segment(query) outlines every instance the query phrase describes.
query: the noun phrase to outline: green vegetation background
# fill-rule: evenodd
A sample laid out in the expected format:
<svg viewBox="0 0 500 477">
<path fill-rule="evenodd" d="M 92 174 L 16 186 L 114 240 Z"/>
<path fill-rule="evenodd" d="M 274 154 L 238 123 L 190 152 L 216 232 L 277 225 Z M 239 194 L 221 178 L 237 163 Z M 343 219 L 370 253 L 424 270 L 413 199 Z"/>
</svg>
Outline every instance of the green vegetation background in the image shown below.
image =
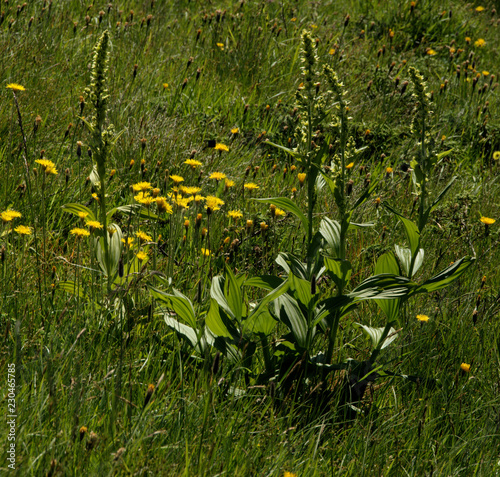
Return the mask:
<svg viewBox="0 0 500 477">
<path fill-rule="evenodd" d="M 498 173 L 500 144 L 498 77 L 500 73 L 499 21 L 493 2 L 453 2 L 345 1 L 341 2 L 132 2 L 32 2 L 19 6 L 8 0 L 1 3 L 0 210 L 15 209 L 23 214 L 23 224 L 42 228 L 45 253 L 36 259 L 33 237 L 16 237 L 5 224 L 0 231 L 3 250 L 0 307 L 2 371 L 13 361 L 17 367 L 17 475 L 253 475 L 282 476 L 286 471 L 301 475 L 496 475 L 500 470 L 498 449 L 500 417 L 500 374 L 498 222 L 485 230 L 480 217 L 500 218 Z M 193 212 L 185 212 L 191 224 L 184 244 L 182 224 L 172 238 L 177 259 L 171 274 L 174 285 L 193 299 L 209 285 L 203 277 L 219 274 L 231 250 L 223 239 L 237 235 L 225 213 L 231 209 L 243 210 L 242 229 L 247 219 L 272 225 L 267 235 L 257 233 L 247 236 L 233 267 L 250 274 L 279 273 L 274 260 L 279 250 L 300 252 L 305 233 L 291 215 L 274 223 L 266 206 L 246 200 L 241 186 L 246 177 L 260 186 L 253 197 L 290 196 L 306 199 L 289 158 L 264 142 L 287 144 L 294 130 L 294 93 L 300 83 L 299 38 L 303 28 L 312 31 L 320 60 L 332 66 L 346 87 L 352 121 L 351 132 L 362 151 L 351 170 L 355 190 L 361 190 L 370 174 L 392 168 L 360 215 L 362 219 L 377 221 L 374 229 L 350 235 L 349 255 L 357 260 L 356 281 L 369 275 L 378 256 L 404 240 L 404 231 L 375 199 L 387 200 L 410 217 L 414 210 L 414 194 L 406 168 L 412 148 L 410 125 L 413 108 L 407 66 L 418 67 L 433 94 L 433 132 L 446 156 L 436 165 L 432 186 L 440 190 L 454 174 L 459 178 L 433 217 L 424 238 L 428 274 L 465 255 L 477 256 L 476 264 L 451 288 L 409 305 L 402 334 L 384 360 L 394 372 L 422 379 L 385 378 L 369 389 L 360 414 L 347 424 L 328 415 L 297 425 L 302 403 L 295 402 L 286 413 L 276 411 L 265 389 L 249 388 L 246 393 L 223 394 L 221 381 L 241 385 L 224 362 L 217 380 L 191 358 L 161 318 L 152 313 L 151 300 L 140 284 L 134 289 L 136 306 L 122 331 L 115 322 L 55 287 L 57 281 L 73 279 L 77 254 L 90 267 L 89 251 L 78 247 L 69 231 L 77 222 L 60 208 L 69 201 L 92 204 L 89 157 L 77 155 L 77 140 L 87 144 L 79 98 L 89 83 L 92 48 L 103 29 L 110 30 L 109 118 L 121 134 L 106 169 L 116 171 L 108 186 L 109 201 L 116 206 L 131 203 L 130 185 L 145 179 L 164 190 L 172 173 L 200 182 L 204 194 L 217 193 L 217 185 L 207 176 L 218 170 L 236 182 L 236 187 L 224 194 L 225 206 L 211 229 L 212 270 L 200 269 Z M 368 304 L 344 324 L 350 357 L 364 357 L 368 341 L 348 325 L 354 321 L 381 326 L 380 311 Z M 30 208 L 25 188 L 22 138 L 9 82 L 22 84 L 27 90 L 17 95 L 28 142 L 30 172 L 33 176 L 34 207 Z M 55 162 L 59 174 L 44 181 L 33 173 L 34 160 L 43 156 Z M 332 199 L 320 194 L 321 215 L 336 217 Z M 182 163 L 191 156 L 204 164 L 199 177 Z M 211 139 L 229 145 L 228 153 L 217 153 L 206 147 Z M 153 247 L 155 268 L 165 272 L 165 256 Z M 6 470 L 6 433 L 2 432 L 2 470 Z M 437 379 L 441 386 L 422 386 L 424 378 Z M 151 399 L 145 406 L 148 384 L 156 385 Z M 123 388 L 119 399 L 113 398 L 118 378 Z M 416 314 L 428 314 L 429 322 L 417 322 Z M 472 364 L 468 374 L 460 370 L 461 363 Z"/>
</svg>

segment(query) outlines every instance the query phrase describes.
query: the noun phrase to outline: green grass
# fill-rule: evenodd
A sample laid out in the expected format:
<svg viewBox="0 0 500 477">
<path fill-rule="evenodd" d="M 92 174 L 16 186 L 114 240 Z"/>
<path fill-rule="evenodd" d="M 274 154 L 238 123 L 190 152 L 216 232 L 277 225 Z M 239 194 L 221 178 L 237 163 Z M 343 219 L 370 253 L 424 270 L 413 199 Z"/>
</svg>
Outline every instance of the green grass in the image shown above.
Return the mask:
<svg viewBox="0 0 500 477">
<path fill-rule="evenodd" d="M 0 224 L 1 273 L 0 282 L 1 365 L 7 383 L 7 363 L 16 363 L 16 471 L 7 468 L 7 432 L 1 432 L 1 470 L 16 475 L 255 475 L 282 477 L 286 471 L 301 476 L 344 475 L 496 475 L 498 468 L 500 335 L 496 324 L 499 314 L 499 166 L 500 136 L 498 78 L 500 71 L 498 32 L 500 19 L 491 2 L 473 5 L 458 0 L 439 3 L 420 0 L 412 10 L 409 2 L 223 2 L 210 6 L 197 2 L 123 2 L 86 4 L 76 0 L 64 2 L 28 2 L 25 8 L 3 1 L 0 28 L 0 50 L 4 59 L 0 74 L 0 210 L 17 209 L 23 217 Z M 293 213 L 273 220 L 269 205 L 249 198 L 291 197 L 306 211 L 307 186 L 300 187 L 297 175 L 305 166 L 266 141 L 295 148 L 298 121 L 294 94 L 302 81 L 300 51 L 302 29 L 311 30 L 320 62 L 332 66 L 343 83 L 349 107 L 349 133 L 359 151 L 345 177 L 352 182 L 352 198 L 360 197 L 369 182 L 378 183 L 370 199 L 355 211 L 353 222 L 375 222 L 375 226 L 348 232 L 346 257 L 355 266 L 347 289 L 351 290 L 372 274 L 378 257 L 408 241 L 401 223 L 383 205 L 390 204 L 411 220 L 418 220 L 417 192 L 410 173 L 404 172 L 418 148 L 410 127 L 415 107 L 408 67 L 419 68 L 433 96 L 430 137 L 441 155 L 427 184 L 434 197 L 456 175 L 453 186 L 431 216 L 420 240 L 426 259 L 414 278 L 419 284 L 463 256 L 476 256 L 475 264 L 447 288 L 409 300 L 400 311 L 398 338 L 376 361 L 386 373 L 369 385 L 356 412 L 345 406 L 342 390 L 348 373 L 334 373 L 321 389 L 328 398 L 319 409 L 318 391 L 305 395 L 295 388 L 285 400 L 270 382 L 257 380 L 266 363 L 259 343 L 253 363 L 222 358 L 214 370 L 215 348 L 194 352 L 166 323 L 148 287 L 180 291 L 194 303 L 197 323 L 201 326 L 209 309 L 211 279 L 229 269 L 249 276 L 284 274 L 275 260 L 279 252 L 293 253 L 305 260 L 305 231 Z M 132 261 L 138 246 L 122 256 L 134 277 L 110 299 L 90 237 L 78 240 L 69 231 L 85 224 L 61 206 L 80 202 L 97 214 L 91 159 L 86 152 L 92 137 L 85 125 L 93 113 L 87 92 L 94 46 L 105 28 L 110 31 L 108 117 L 119 136 L 106 164 L 107 209 L 135 203 L 130 185 L 147 180 L 165 196 L 172 188 L 171 174 L 182 175 L 185 185 L 200 186 L 204 195 L 217 195 L 226 203 L 209 218 L 202 204 L 179 210 L 157 222 L 119 211 L 113 218 L 127 237 L 141 229 L 153 237 L 147 262 Z M 354 322 L 382 328 L 388 320 L 374 302 L 367 301 L 340 320 L 334 362 L 369 358 L 370 342 Z M 323 217 L 339 219 L 338 207 L 327 186 L 320 190 L 314 216 L 315 230 Z M 16 94 L 26 139 L 24 144 L 10 83 L 19 83 L 27 89 Z M 55 163 L 59 175 L 46 175 L 34 161 L 43 156 Z M 288 328 L 280 321 L 269 339 L 274 351 Z M 320 279 L 317 286 L 322 298 L 334 295 L 334 282 Z M 208 176 L 215 171 L 223 172 L 236 184 L 228 189 Z M 60 284 L 74 280 L 83 296 L 65 291 Z M 21 223 L 34 229 L 28 237 L 12 231 Z M 207 147 L 212 140 L 229 146 L 227 153 Z M 184 162 L 191 157 L 204 164 L 193 171 Z M 226 216 L 230 209 L 244 213 L 236 223 Z M 261 291 L 248 291 L 248 302 L 263 298 Z M 315 351 L 327 351 L 326 337 L 315 343 Z M 479 220 L 484 215 L 498 220 L 487 228 Z M 242 185 L 250 181 L 260 186 L 250 194 Z M 428 314 L 429 322 L 417 322 L 416 314 Z M 146 399 L 149 384 L 156 386 L 150 400 Z M 460 370 L 461 363 L 472 365 L 468 374 Z M 2 396 L 2 409 L 7 416 L 7 398 Z M 201 247 L 211 250 L 209 258 L 200 254 Z M 77 153 L 77 141 L 83 141 L 81 157 Z"/>
</svg>

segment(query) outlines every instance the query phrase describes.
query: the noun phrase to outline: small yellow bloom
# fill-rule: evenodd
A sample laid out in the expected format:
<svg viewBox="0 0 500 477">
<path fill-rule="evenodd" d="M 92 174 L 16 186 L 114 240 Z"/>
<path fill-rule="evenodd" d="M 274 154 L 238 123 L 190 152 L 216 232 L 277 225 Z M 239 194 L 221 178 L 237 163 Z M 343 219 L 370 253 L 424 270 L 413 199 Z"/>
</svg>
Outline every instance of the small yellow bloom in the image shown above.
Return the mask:
<svg viewBox="0 0 500 477">
<path fill-rule="evenodd" d="M 493 154 L 493 159 L 495 160 L 499 160 L 500 158 L 500 151 L 495 151 Z"/>
<path fill-rule="evenodd" d="M 497 221 L 493 218 L 485 217 L 484 216 L 480 218 L 480 221 L 487 226 L 492 225 Z"/>
<path fill-rule="evenodd" d="M 182 193 L 186 195 L 194 195 L 198 194 L 202 190 L 200 187 L 192 186 L 180 186 L 180 188 L 179 188 Z"/>
<path fill-rule="evenodd" d="M 92 193 L 92 198 L 97 201 L 99 201 L 99 198 L 97 194 L 96 193 Z"/>
<path fill-rule="evenodd" d="M 471 42 L 471 38 L 469 37 L 465 37 L 465 42 L 468 44 L 472 43 Z"/>
<path fill-rule="evenodd" d="M 3 223 L 9 222 L 16 218 L 20 218 L 21 217 L 21 213 L 10 209 L 5 211 L 0 214 L 1 219 Z"/>
<path fill-rule="evenodd" d="M 215 211 L 220 210 L 221 205 L 224 205 L 224 201 L 214 196 L 207 196 L 205 200 L 205 209 L 211 208 L 211 211 Z"/>
<path fill-rule="evenodd" d="M 69 232 L 73 235 L 75 235 L 78 237 L 82 237 L 89 236 L 90 234 L 90 232 L 88 230 L 80 228 L 74 228 Z"/>
<path fill-rule="evenodd" d="M 484 47 L 486 43 L 485 40 L 480 38 L 481 39 L 476 40 L 474 43 L 475 46 L 478 47 Z"/>
<path fill-rule="evenodd" d="M 78 211 L 78 215 L 81 219 L 85 219 L 89 214 L 88 212 L 80 211 L 79 213 Z"/>
<path fill-rule="evenodd" d="M 265 232 L 269 227 L 269 225 L 265 222 L 261 222 L 260 224 L 260 228 L 262 232 Z"/>
<path fill-rule="evenodd" d="M 389 174 L 393 173 L 393 168 L 391 167 L 387 167 L 386 169 L 386 173 Z"/>
<path fill-rule="evenodd" d="M 329 54 L 331 55 L 335 55 L 336 51 L 334 48 L 332 48 L 329 50 Z"/>
<path fill-rule="evenodd" d="M 139 182 L 139 183 L 132 185 L 132 189 L 136 192 L 147 192 L 147 191 L 152 189 L 153 188 L 149 182 Z"/>
<path fill-rule="evenodd" d="M 251 230 L 253 228 L 254 224 L 253 220 L 247 220 L 246 223 L 246 227 L 247 231 Z"/>
<path fill-rule="evenodd" d="M 236 186 L 235 185 L 235 182 L 233 180 L 229 179 L 226 178 L 225 181 L 225 185 L 226 189 L 232 187 Z"/>
<path fill-rule="evenodd" d="M 174 183 L 176 185 L 180 184 L 179 183 L 184 181 L 184 178 L 180 176 L 176 175 L 170 175 L 170 177 Z"/>
<path fill-rule="evenodd" d="M 417 320 L 418 320 L 422 322 L 427 322 L 429 320 L 429 316 L 421 314 L 419 314 L 416 316 Z"/>
<path fill-rule="evenodd" d="M 103 229 L 103 225 L 98 221 L 94 220 L 88 220 L 86 223 L 86 224 L 91 230 L 92 231 L 95 229 Z"/>
<path fill-rule="evenodd" d="M 170 86 L 169 85 L 168 83 L 163 83 L 163 88 L 166 89 Z"/>
<path fill-rule="evenodd" d="M 46 174 L 52 174 L 56 175 L 57 171 L 53 162 L 44 158 L 40 159 L 34 161 L 39 164 L 43 167 Z"/>
<path fill-rule="evenodd" d="M 238 134 L 239 132 L 239 128 L 235 127 L 236 128 L 232 128 L 231 131 L 232 134 Z"/>
<path fill-rule="evenodd" d="M 210 250 L 205 248 L 201 248 L 201 253 L 202 255 L 207 257 L 210 256 L 211 252 Z"/>
<path fill-rule="evenodd" d="M 220 43 L 216 43 L 217 48 L 218 47 L 222 50 L 224 50 L 224 44 L 219 42 Z"/>
<path fill-rule="evenodd" d="M 195 169 L 197 167 L 202 166 L 202 163 L 199 161 L 192 159 L 188 159 L 183 163 L 188 165 L 193 169 Z"/>
<path fill-rule="evenodd" d="M 483 6 L 480 6 L 476 7 L 475 11 L 477 12 L 481 12 L 484 11 L 485 8 Z"/>
<path fill-rule="evenodd" d="M 139 203 L 143 205 L 149 206 L 150 205 L 157 200 L 153 197 L 149 195 L 151 194 L 147 193 L 141 192 L 133 198 Z"/>
<path fill-rule="evenodd" d="M 203 196 L 199 194 L 196 194 L 194 197 L 194 199 L 195 203 L 199 204 L 201 202 L 207 199 Z"/>
<path fill-rule="evenodd" d="M 148 254 L 142 251 L 141 251 L 137 253 L 136 256 L 140 261 L 144 261 L 148 259 Z"/>
<path fill-rule="evenodd" d="M 33 230 L 29 227 L 22 225 L 20 225 L 14 229 L 14 231 L 21 235 L 31 235 L 32 231 Z"/>
<path fill-rule="evenodd" d="M 427 55 L 433 56 L 437 54 L 438 53 L 434 50 L 430 48 L 428 48 L 426 54 L 427 52 Z"/>
<path fill-rule="evenodd" d="M 209 177 L 209 179 L 213 179 L 218 180 L 216 181 L 222 180 L 226 178 L 226 176 L 224 173 L 218 172 L 213 172 Z"/>
<path fill-rule="evenodd" d="M 300 186 L 303 186 L 306 178 L 306 173 L 298 173 L 297 175 L 299 182 Z"/>
<path fill-rule="evenodd" d="M 260 187 L 257 184 L 253 183 L 247 183 L 243 185 L 245 189 L 250 191 L 258 189 Z"/>
<path fill-rule="evenodd" d="M 285 471 L 283 477 L 297 477 L 297 474 L 291 472 Z"/>
<path fill-rule="evenodd" d="M 348 169 L 349 170 L 354 167 L 354 162 L 352 162 L 350 163 L 345 166 L 347 170 Z"/>
<path fill-rule="evenodd" d="M 460 367 L 463 372 L 468 373 L 470 372 L 470 369 L 471 365 L 466 363 L 461 363 Z"/>
<path fill-rule="evenodd" d="M 121 240 L 126 246 L 130 248 L 133 244 L 134 239 L 130 237 L 126 238 L 128 239 L 122 238 Z"/>
<path fill-rule="evenodd" d="M 229 151 L 229 147 L 228 146 L 221 143 L 216 143 L 215 147 L 214 148 L 215 150 L 226 151 L 226 152 Z"/>
<path fill-rule="evenodd" d="M 277 217 L 281 217 L 286 215 L 286 212 L 284 210 L 277 208 L 275 208 L 274 215 Z"/>
<path fill-rule="evenodd" d="M 22 85 L 15 83 L 11 83 L 9 84 L 5 87 L 14 91 L 25 91 L 25 89 Z"/>
<path fill-rule="evenodd" d="M 227 216 L 235 221 L 236 221 L 243 216 L 242 212 L 238 210 L 232 210 L 228 212 Z"/>
<path fill-rule="evenodd" d="M 491 74 L 487 71 L 482 71 L 483 76 L 488 76 Z"/>
<path fill-rule="evenodd" d="M 153 238 L 142 231 L 138 230 L 140 231 L 135 232 L 136 237 L 140 240 L 141 244 L 143 242 L 151 242 Z"/>
</svg>

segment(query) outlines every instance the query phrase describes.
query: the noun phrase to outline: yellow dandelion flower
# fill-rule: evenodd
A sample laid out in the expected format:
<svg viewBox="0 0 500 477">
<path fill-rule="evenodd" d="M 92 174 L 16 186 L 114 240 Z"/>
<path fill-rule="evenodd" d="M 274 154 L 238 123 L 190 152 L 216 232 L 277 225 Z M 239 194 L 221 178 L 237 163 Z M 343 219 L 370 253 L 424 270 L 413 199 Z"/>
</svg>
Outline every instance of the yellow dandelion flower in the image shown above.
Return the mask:
<svg viewBox="0 0 500 477">
<path fill-rule="evenodd" d="M 144 261 L 148 259 L 148 254 L 142 251 L 141 251 L 137 253 L 136 256 L 140 261 Z"/>
<path fill-rule="evenodd" d="M 228 146 L 221 143 L 216 143 L 215 147 L 214 148 L 215 150 L 224 151 L 229 151 L 229 147 Z"/>
<path fill-rule="evenodd" d="M 96 193 L 92 193 L 92 198 L 97 201 L 99 201 L 99 198 L 97 194 Z"/>
<path fill-rule="evenodd" d="M 40 159 L 34 161 L 39 164 L 43 167 L 46 174 L 52 174 L 56 175 L 57 171 L 53 162 L 44 158 Z"/>
<path fill-rule="evenodd" d="M 122 238 L 121 240 L 125 245 L 126 246 L 130 248 L 133 245 L 134 239 L 130 237 L 126 238 L 128 239 Z"/>
<path fill-rule="evenodd" d="M 175 201 L 176 205 L 180 207 L 185 209 L 189 209 L 189 205 L 193 198 L 192 197 L 186 198 L 178 198 L 176 197 Z"/>
<path fill-rule="evenodd" d="M 303 186 L 306 178 L 306 173 L 298 173 L 297 175 L 299 182 L 300 186 Z"/>
<path fill-rule="evenodd" d="M 232 128 L 231 131 L 232 134 L 238 134 L 239 132 L 239 128 L 235 127 L 236 128 Z"/>
<path fill-rule="evenodd" d="M 89 236 L 90 234 L 90 232 L 88 230 L 80 228 L 74 228 L 69 232 L 73 235 L 75 235 L 78 237 L 82 237 Z"/>
<path fill-rule="evenodd" d="M 199 161 L 192 159 L 188 159 L 183 163 L 189 165 L 192 169 L 196 169 L 194 168 L 198 167 L 202 166 L 202 163 Z"/>
<path fill-rule="evenodd" d="M 29 227 L 22 225 L 20 225 L 14 229 L 15 232 L 21 235 L 31 235 L 32 231 L 33 230 Z"/>
<path fill-rule="evenodd" d="M 201 253 L 202 255 L 207 257 L 210 256 L 211 252 L 210 250 L 205 248 L 201 248 Z"/>
<path fill-rule="evenodd" d="M 488 76 L 491 74 L 487 71 L 482 71 L 483 76 Z"/>
<path fill-rule="evenodd" d="M 182 186 L 179 188 L 181 192 L 187 195 L 194 195 L 198 194 L 202 190 L 200 187 L 192 186 Z"/>
<path fill-rule="evenodd" d="M 436 51 L 430 48 L 428 49 L 427 49 L 426 53 L 428 54 L 426 55 L 433 56 L 437 54 L 437 52 Z"/>
<path fill-rule="evenodd" d="M 15 83 L 9 83 L 11 84 L 7 84 L 6 88 L 10 89 L 14 91 L 25 91 L 25 89 L 22 85 Z"/>
<path fill-rule="evenodd" d="M 132 185 L 132 189 L 136 192 L 147 192 L 147 191 L 152 189 L 153 188 L 149 182 L 139 182 L 139 183 Z"/>
<path fill-rule="evenodd" d="M 475 46 L 478 47 L 484 47 L 486 43 L 485 40 L 480 38 L 481 39 L 476 40 L 474 43 Z"/>
<path fill-rule="evenodd" d="M 291 472 L 285 471 L 283 477 L 297 477 L 297 474 Z"/>
<path fill-rule="evenodd" d="M 265 232 L 269 227 L 269 225 L 265 222 L 261 222 L 260 224 L 260 228 L 262 232 Z"/>
<path fill-rule="evenodd" d="M 499 160 L 500 158 L 500 151 L 495 151 L 493 154 L 493 159 L 495 160 Z"/>
<path fill-rule="evenodd" d="M 466 363 L 461 363 L 460 367 L 463 372 L 468 373 L 470 372 L 470 369 L 471 365 Z"/>
<path fill-rule="evenodd" d="M 199 194 L 198 194 L 194 196 L 194 201 L 198 204 L 203 201 L 207 198 Z"/>
<path fill-rule="evenodd" d="M 174 182 L 175 185 L 179 185 L 178 184 L 184 181 L 184 178 L 178 175 L 170 175 L 170 179 Z"/>
<path fill-rule="evenodd" d="M 153 238 L 142 231 L 138 230 L 140 231 L 135 232 L 135 236 L 139 239 L 141 243 L 146 242 L 151 242 Z"/>
<path fill-rule="evenodd" d="M 219 42 L 215 44 L 217 45 L 216 46 L 220 48 L 222 50 L 224 50 L 224 44 Z"/>
<path fill-rule="evenodd" d="M 484 216 L 480 218 L 480 221 L 487 226 L 492 225 L 497 221 L 493 218 L 485 217 Z"/>
<path fill-rule="evenodd" d="M 475 8 L 476 13 L 477 12 L 481 12 L 484 11 L 485 8 L 483 6 L 479 6 Z"/>
<path fill-rule="evenodd" d="M 329 50 L 329 54 L 331 55 L 335 55 L 336 51 L 334 48 L 332 48 Z"/>
<path fill-rule="evenodd" d="M 227 177 L 224 173 L 218 172 L 213 172 L 209 177 L 209 179 L 214 179 L 218 181 L 221 180 L 225 179 Z"/>
<path fill-rule="evenodd" d="M 155 202 L 155 198 L 153 197 L 148 193 L 147 193 L 142 192 L 137 195 L 133 197 L 138 203 L 149 206 L 150 205 L 154 202 Z"/>
<path fill-rule="evenodd" d="M 103 229 L 103 225 L 98 221 L 94 220 L 88 220 L 86 223 L 86 224 L 91 230 L 92 231 L 95 229 Z"/>
<path fill-rule="evenodd" d="M 170 86 L 169 85 L 168 83 L 163 83 L 163 88 L 166 89 Z"/>
<path fill-rule="evenodd" d="M 0 214 L 0 215 L 2 222 L 9 222 L 15 219 L 15 218 L 19 218 L 22 216 L 20 212 L 15 211 L 11 209 L 8 209 Z"/>
<path fill-rule="evenodd" d="M 211 211 L 215 211 L 220 210 L 221 205 L 224 205 L 224 201 L 214 196 L 207 196 L 205 200 L 205 209 L 211 208 Z"/>
<path fill-rule="evenodd" d="M 165 197 L 158 197 L 154 200 L 156 200 L 157 207 L 159 212 L 162 213 L 172 214 L 173 210 L 171 206 L 167 201 Z"/>
<path fill-rule="evenodd" d="M 247 231 L 251 230 L 253 228 L 254 224 L 253 220 L 247 220 L 246 223 L 246 227 Z"/>
<path fill-rule="evenodd" d="M 79 218 L 84 219 L 90 214 L 87 212 L 82 211 L 78 212 L 78 214 Z"/>
<path fill-rule="evenodd" d="M 468 44 L 472 43 L 471 42 L 471 38 L 469 37 L 465 37 L 465 42 Z"/>
<path fill-rule="evenodd" d="M 228 188 L 233 187 L 235 186 L 235 182 L 233 180 L 229 179 L 226 178 L 225 181 L 225 187 Z"/>
<path fill-rule="evenodd" d="M 387 167 L 386 169 L 386 173 L 389 174 L 393 173 L 393 168 L 391 167 Z"/>
<path fill-rule="evenodd" d="M 243 216 L 242 212 L 238 210 L 232 210 L 227 213 L 227 216 L 235 221 L 236 221 Z"/>
<path fill-rule="evenodd" d="M 274 212 L 274 215 L 277 217 L 282 217 L 286 215 L 286 212 L 284 210 L 277 208 L 276 208 Z"/>
<path fill-rule="evenodd" d="M 354 162 L 352 162 L 348 164 L 344 167 L 349 170 L 353 168 L 354 166 Z"/>
<path fill-rule="evenodd" d="M 244 186 L 245 189 L 250 191 L 254 190 L 259 189 L 259 186 L 257 184 L 253 183 L 248 183 L 244 184 Z"/>
<path fill-rule="evenodd" d="M 423 322 L 427 322 L 429 320 L 429 316 L 421 314 L 417 314 L 419 315 L 416 315 L 417 320 Z"/>
</svg>

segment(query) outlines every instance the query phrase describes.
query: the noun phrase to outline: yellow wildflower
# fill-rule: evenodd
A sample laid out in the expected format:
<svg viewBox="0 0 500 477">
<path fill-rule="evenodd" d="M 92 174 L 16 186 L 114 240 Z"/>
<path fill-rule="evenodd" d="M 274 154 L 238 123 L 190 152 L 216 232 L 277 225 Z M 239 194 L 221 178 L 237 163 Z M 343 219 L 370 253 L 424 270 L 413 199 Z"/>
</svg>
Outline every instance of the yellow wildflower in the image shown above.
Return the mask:
<svg viewBox="0 0 500 477">
<path fill-rule="evenodd" d="M 209 179 L 213 179 L 218 180 L 216 181 L 222 180 L 226 178 L 226 176 L 224 173 L 218 172 L 213 172 L 209 177 Z"/>
<path fill-rule="evenodd" d="M 228 212 L 227 216 L 235 221 L 236 221 L 243 216 L 242 212 L 238 210 L 232 210 Z"/>
<path fill-rule="evenodd" d="M 132 189 L 136 192 L 147 192 L 147 191 L 152 189 L 153 188 L 149 182 L 139 182 L 139 183 L 132 185 Z"/>
<path fill-rule="evenodd" d="M 492 225 L 497 221 L 493 218 L 485 217 L 484 216 L 480 218 L 480 221 L 487 226 Z"/>
<path fill-rule="evenodd" d="M 419 314 L 416 316 L 417 320 L 418 320 L 422 322 L 427 322 L 429 320 L 429 316 L 421 314 Z"/>
<path fill-rule="evenodd" d="M 98 221 L 94 220 L 88 220 L 86 223 L 86 224 L 91 230 L 92 231 L 95 229 L 103 229 L 103 225 Z"/>
<path fill-rule="evenodd" d="M 192 186 L 180 186 L 180 188 L 179 188 L 181 192 L 187 195 L 194 195 L 200 192 L 201 192 L 202 189 L 200 187 Z"/>
<path fill-rule="evenodd" d="M 224 44 L 219 42 L 215 44 L 217 45 L 216 46 L 220 48 L 222 50 L 224 50 Z"/>
<path fill-rule="evenodd" d="M 221 205 L 224 205 L 224 201 L 214 196 L 207 196 L 205 200 L 205 209 L 211 208 L 211 211 L 215 211 L 220 210 Z"/>
<path fill-rule="evenodd" d="M 78 215 L 81 219 L 85 219 L 89 214 L 88 212 L 80 211 L 79 213 L 78 211 Z"/>
<path fill-rule="evenodd" d="M 481 39 L 476 40 L 474 43 L 475 46 L 478 47 L 484 47 L 486 43 L 485 40 L 480 38 Z"/>
<path fill-rule="evenodd" d="M 466 363 L 461 363 L 460 367 L 463 372 L 468 373 L 470 372 L 470 369 L 471 365 Z"/>
<path fill-rule="evenodd" d="M 477 12 L 481 12 L 484 11 L 485 8 L 483 6 L 480 6 L 476 7 L 475 11 Z"/>
<path fill-rule="evenodd" d="M 157 207 L 159 212 L 162 213 L 172 214 L 173 210 L 171 206 L 167 201 L 165 197 L 158 197 L 154 200 L 156 200 Z"/>
<path fill-rule="evenodd" d="M 136 237 L 140 240 L 141 244 L 143 242 L 151 242 L 153 238 L 142 231 L 138 230 L 140 231 L 135 232 Z"/>
<path fill-rule="evenodd" d="M 197 167 L 202 166 L 202 163 L 199 161 L 192 159 L 188 159 L 183 163 L 188 165 L 193 169 L 195 169 Z"/>
<path fill-rule="evenodd" d="M 44 158 L 40 159 L 34 161 L 39 164 L 43 167 L 46 174 L 52 174 L 56 175 L 58 173 L 53 162 Z"/>
<path fill-rule="evenodd" d="M 176 175 L 170 175 L 170 177 L 174 183 L 176 185 L 180 184 L 179 183 L 184 181 L 184 178 L 180 176 Z"/>
<path fill-rule="evenodd" d="M 210 256 L 211 252 L 210 250 L 205 248 L 201 248 L 201 253 L 202 255 L 207 257 Z"/>
<path fill-rule="evenodd" d="M 0 214 L 0 215 L 2 222 L 9 222 L 16 218 L 20 218 L 22 213 L 9 209 Z"/>
<path fill-rule="evenodd" d="M 348 169 L 349 170 L 353 168 L 354 166 L 354 162 L 352 162 L 350 163 L 345 166 L 347 170 Z"/>
<path fill-rule="evenodd" d="M 136 254 L 136 257 L 141 261 L 147 260 L 149 258 L 147 253 L 141 251 Z"/>
<path fill-rule="evenodd" d="M 203 201 L 207 199 L 203 196 L 199 194 L 195 195 L 194 199 L 195 203 L 199 204 L 202 200 Z"/>
<path fill-rule="evenodd" d="M 491 74 L 487 71 L 482 71 L 483 76 L 488 76 Z"/>
<path fill-rule="evenodd" d="M 78 237 L 90 236 L 90 232 L 88 230 L 80 228 L 74 228 L 69 232 L 73 235 L 75 235 Z"/>
<path fill-rule="evenodd" d="M 303 186 L 306 178 L 306 173 L 298 173 L 297 175 L 299 182 L 300 186 Z"/>
<path fill-rule="evenodd" d="M 275 207 L 274 214 L 277 217 L 281 217 L 286 215 L 286 212 L 283 210 Z"/>
<path fill-rule="evenodd" d="M 121 240 L 126 246 L 130 248 L 133 244 L 134 239 L 130 237 L 126 238 L 128 239 L 122 238 Z"/>
<path fill-rule="evenodd" d="M 493 154 L 493 159 L 495 160 L 499 160 L 500 158 L 500 151 L 495 151 Z"/>
<path fill-rule="evenodd" d="M 426 54 L 427 52 L 427 55 L 433 56 L 437 54 L 438 53 L 434 50 L 430 48 L 428 48 Z"/>
<path fill-rule="evenodd" d="M 5 87 L 14 91 L 25 91 L 25 89 L 22 85 L 15 83 L 11 83 L 9 84 Z"/>
<path fill-rule="evenodd" d="M 225 187 L 228 188 L 233 187 L 235 186 L 235 182 L 233 180 L 229 179 L 226 178 L 225 181 Z"/>
<path fill-rule="evenodd" d="M 253 183 L 246 183 L 245 185 L 244 183 L 244 188 L 250 191 L 258 189 L 260 187 L 257 184 Z"/>
<path fill-rule="evenodd" d="M 224 151 L 229 151 L 229 150 L 228 146 L 221 143 L 216 143 L 216 144 L 214 148 L 215 150 Z"/>
<path fill-rule="evenodd" d="M 391 167 L 387 167 L 386 169 L 386 173 L 389 174 L 393 173 L 393 168 Z"/>
<path fill-rule="evenodd" d="M 29 227 L 22 225 L 20 225 L 14 229 L 14 231 L 21 235 L 31 235 L 32 231 L 33 230 Z"/>
<path fill-rule="evenodd" d="M 232 134 L 238 134 L 239 132 L 239 128 L 235 127 L 236 128 L 232 128 L 231 131 Z"/>
<path fill-rule="evenodd" d="M 155 202 L 155 198 L 149 195 L 151 194 L 148 193 L 141 192 L 137 195 L 133 197 L 138 203 L 149 206 L 150 205 L 154 202 Z"/>
</svg>

